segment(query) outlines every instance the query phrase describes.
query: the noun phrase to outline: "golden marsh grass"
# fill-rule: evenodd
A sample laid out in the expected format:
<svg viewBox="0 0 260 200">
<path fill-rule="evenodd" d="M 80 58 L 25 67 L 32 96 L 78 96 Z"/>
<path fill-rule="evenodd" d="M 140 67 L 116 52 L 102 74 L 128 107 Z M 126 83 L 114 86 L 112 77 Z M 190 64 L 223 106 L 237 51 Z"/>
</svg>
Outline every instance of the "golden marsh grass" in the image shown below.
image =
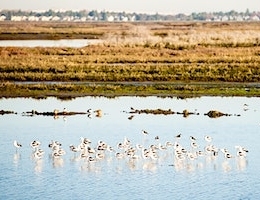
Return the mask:
<svg viewBox="0 0 260 200">
<path fill-rule="evenodd" d="M 26 39 L 32 35 L 42 39 L 47 39 L 54 34 L 58 38 L 97 38 L 102 39 L 102 43 L 81 48 L 48 48 L 38 47 L 34 48 L 0 47 L 0 78 L 1 82 L 14 81 L 40 81 L 99 82 L 148 82 L 172 83 L 181 82 L 206 82 L 210 83 L 219 82 L 260 82 L 260 28 L 259 23 L 201 23 L 189 22 L 133 23 L 26 23 L 12 23 L 0 22 L 0 38 L 16 37 Z M 165 92 L 167 94 L 186 93 L 192 94 L 191 90 L 185 88 L 181 91 L 165 86 L 163 90 L 156 87 L 138 87 L 133 85 L 130 87 L 136 87 L 131 89 L 119 84 L 116 88 L 110 86 L 95 88 L 89 86 L 90 91 L 82 86 L 69 87 L 72 91 L 84 94 L 98 93 L 103 94 L 113 93 L 128 94 L 143 94 L 137 90 L 146 90 L 145 94 L 151 93 L 159 95 Z M 235 93 L 228 91 L 232 95 L 249 95 L 243 89 Z M 30 89 L 46 93 L 46 91 L 31 85 Z M 196 87 L 193 92 L 203 94 L 203 89 Z M 223 90 L 218 90 L 214 89 L 216 94 L 228 94 Z M 213 94 L 213 91 L 209 92 L 205 87 L 205 94 Z M 259 95 L 256 88 L 254 92 L 250 91 L 255 95 Z M 67 91 L 67 84 L 62 90 Z M 52 90 L 50 86 L 46 86 L 48 90 Z"/>
</svg>

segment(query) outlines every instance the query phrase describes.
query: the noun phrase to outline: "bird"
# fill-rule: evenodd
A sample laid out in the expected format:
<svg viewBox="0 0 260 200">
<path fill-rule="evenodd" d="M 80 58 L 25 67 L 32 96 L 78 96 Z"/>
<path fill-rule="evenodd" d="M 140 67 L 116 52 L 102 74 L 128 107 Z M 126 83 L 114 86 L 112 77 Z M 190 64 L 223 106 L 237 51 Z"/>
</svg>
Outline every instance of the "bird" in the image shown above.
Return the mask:
<svg viewBox="0 0 260 200">
<path fill-rule="evenodd" d="M 30 145 L 34 150 L 38 148 L 39 148 L 39 147 L 41 144 L 39 141 L 35 140 L 31 142 Z"/>
<path fill-rule="evenodd" d="M 117 159 L 122 159 L 124 156 L 124 154 L 119 152 L 118 151 L 115 155 Z"/>
<path fill-rule="evenodd" d="M 248 106 L 249 105 L 245 103 L 243 106 L 243 110 L 246 111 L 249 109 Z"/>
<path fill-rule="evenodd" d="M 92 113 L 93 111 L 91 108 L 87 110 L 87 113 Z"/>
<path fill-rule="evenodd" d="M 34 158 L 39 159 L 43 157 L 41 156 L 43 156 L 45 152 L 41 149 L 37 148 L 35 152 L 33 154 Z"/>
<path fill-rule="evenodd" d="M 67 114 L 67 108 L 64 108 L 63 110 L 63 114 Z"/>
<path fill-rule="evenodd" d="M 58 115 L 59 111 L 58 109 L 54 109 L 53 113 L 54 113 L 55 116 Z"/>
<path fill-rule="evenodd" d="M 148 132 L 144 130 L 142 130 L 142 134 L 144 135 L 148 135 Z"/>
<path fill-rule="evenodd" d="M 80 151 L 81 150 L 79 146 L 77 147 L 71 144 L 69 147 L 71 151 L 75 153 Z"/>
<path fill-rule="evenodd" d="M 192 136 L 190 136 L 190 140 L 194 142 L 195 140 L 196 142 L 196 138 Z"/>
<path fill-rule="evenodd" d="M 81 137 L 80 140 L 81 138 L 81 143 L 87 145 L 91 143 L 91 140 L 90 139 Z"/>
<path fill-rule="evenodd" d="M 211 136 L 206 135 L 204 138 L 206 142 L 210 143 L 211 141 L 212 143 L 212 139 Z"/>
<path fill-rule="evenodd" d="M 180 139 L 181 138 L 181 134 L 179 134 L 175 136 L 176 139 Z"/>
<path fill-rule="evenodd" d="M 13 143 L 13 144 L 16 148 L 16 150 L 22 147 L 22 144 L 18 143 L 15 139 Z"/>
<path fill-rule="evenodd" d="M 191 147 L 194 148 L 198 148 L 198 147 L 197 143 L 193 141 L 193 142 L 190 143 Z"/>
<path fill-rule="evenodd" d="M 131 116 L 127 118 L 130 120 L 132 120 L 134 116 L 135 115 L 131 115 Z"/>
<path fill-rule="evenodd" d="M 96 113 L 96 117 L 102 117 L 103 114 L 101 109 L 96 110 L 94 112 Z"/>
</svg>

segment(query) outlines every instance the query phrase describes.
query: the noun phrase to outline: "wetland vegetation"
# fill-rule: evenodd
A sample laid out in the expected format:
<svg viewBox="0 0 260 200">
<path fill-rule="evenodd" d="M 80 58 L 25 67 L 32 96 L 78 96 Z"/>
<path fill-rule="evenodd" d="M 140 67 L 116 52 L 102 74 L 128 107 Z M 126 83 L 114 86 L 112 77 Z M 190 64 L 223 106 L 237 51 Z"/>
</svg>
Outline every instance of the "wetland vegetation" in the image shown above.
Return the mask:
<svg viewBox="0 0 260 200">
<path fill-rule="evenodd" d="M 203 23 L 193 22 L 116 23 L 56 23 L 0 22 L 0 39 L 100 39 L 100 43 L 81 48 L 59 47 L 37 47 L 33 48 L 23 47 L 0 47 L 0 65 L 1 97 L 29 96 L 38 98 L 50 96 L 56 96 L 60 98 L 66 98 L 90 95 L 116 96 L 121 95 L 135 95 L 180 96 L 184 97 L 206 95 L 241 96 L 260 96 L 259 84 L 260 78 L 260 27 L 258 22 Z"/>
</svg>

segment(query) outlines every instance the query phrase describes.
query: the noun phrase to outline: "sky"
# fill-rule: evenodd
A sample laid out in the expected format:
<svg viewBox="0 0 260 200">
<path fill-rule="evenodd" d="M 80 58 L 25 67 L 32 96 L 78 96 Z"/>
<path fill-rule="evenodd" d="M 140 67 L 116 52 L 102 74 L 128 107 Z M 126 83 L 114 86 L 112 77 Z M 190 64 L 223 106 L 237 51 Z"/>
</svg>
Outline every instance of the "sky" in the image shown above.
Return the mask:
<svg viewBox="0 0 260 200">
<path fill-rule="evenodd" d="M 0 0 L 0 10 L 7 9 L 11 10 L 15 10 L 20 9 L 25 11 L 30 10 L 35 10 L 39 11 L 52 9 L 53 10 L 92 10 L 105 11 L 130 12 L 154 14 L 154 13 L 165 14 L 176 14 L 180 13 L 189 14 L 193 12 L 208 12 L 221 11 L 225 12 L 233 10 L 240 12 L 245 12 L 247 8 L 251 11 L 260 11 L 260 0 Z"/>
</svg>

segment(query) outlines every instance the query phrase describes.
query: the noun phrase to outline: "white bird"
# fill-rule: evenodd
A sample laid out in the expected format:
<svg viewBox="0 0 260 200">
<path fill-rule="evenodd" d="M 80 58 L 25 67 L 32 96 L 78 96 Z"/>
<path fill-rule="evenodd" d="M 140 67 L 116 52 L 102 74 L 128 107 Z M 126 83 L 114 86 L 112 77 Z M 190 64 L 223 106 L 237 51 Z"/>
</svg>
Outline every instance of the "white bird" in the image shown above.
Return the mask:
<svg viewBox="0 0 260 200">
<path fill-rule="evenodd" d="M 144 130 L 142 130 L 142 134 L 144 135 L 148 135 L 148 132 Z"/>
<path fill-rule="evenodd" d="M 69 147 L 72 152 L 79 152 L 81 150 L 79 146 L 77 147 L 71 144 Z"/>
<path fill-rule="evenodd" d="M 192 136 L 190 136 L 190 140 L 194 142 L 196 141 L 196 138 Z"/>
<path fill-rule="evenodd" d="M 63 114 L 67 114 L 67 108 L 64 108 L 63 110 Z"/>
<path fill-rule="evenodd" d="M 33 156 L 37 159 L 43 158 L 41 157 L 43 156 L 45 152 L 41 149 L 37 148 L 35 152 L 34 151 Z"/>
<path fill-rule="evenodd" d="M 81 138 L 81 143 L 87 145 L 91 143 L 91 140 L 90 139 L 81 137 L 80 140 Z"/>
<path fill-rule="evenodd" d="M 92 113 L 93 111 L 91 108 L 87 110 L 87 113 Z"/>
<path fill-rule="evenodd" d="M 208 141 L 208 143 L 212 142 L 212 137 L 207 135 L 204 137 L 204 138 L 207 143 Z"/>
<path fill-rule="evenodd" d="M 243 106 L 243 110 L 246 111 L 250 108 L 247 107 L 249 107 L 248 104 L 245 103 Z"/>
<path fill-rule="evenodd" d="M 39 147 L 41 144 L 39 141 L 35 140 L 31 142 L 30 145 L 34 150 L 38 148 L 39 148 Z"/>
<path fill-rule="evenodd" d="M 181 138 L 181 134 L 179 134 L 175 136 L 176 139 L 180 139 Z"/>
<path fill-rule="evenodd" d="M 22 144 L 18 143 L 15 139 L 13 143 L 13 144 L 16 148 L 16 150 L 22 147 Z"/>
<path fill-rule="evenodd" d="M 249 151 L 245 148 L 241 146 L 238 145 L 234 147 L 237 149 L 237 156 L 240 157 L 246 157 L 246 156 L 248 152 Z"/>
<path fill-rule="evenodd" d="M 198 148 L 198 144 L 195 142 L 191 142 L 190 144 L 192 148 Z"/>
<path fill-rule="evenodd" d="M 122 159 L 124 156 L 124 154 L 119 152 L 118 151 L 115 155 L 117 159 Z"/>
</svg>

